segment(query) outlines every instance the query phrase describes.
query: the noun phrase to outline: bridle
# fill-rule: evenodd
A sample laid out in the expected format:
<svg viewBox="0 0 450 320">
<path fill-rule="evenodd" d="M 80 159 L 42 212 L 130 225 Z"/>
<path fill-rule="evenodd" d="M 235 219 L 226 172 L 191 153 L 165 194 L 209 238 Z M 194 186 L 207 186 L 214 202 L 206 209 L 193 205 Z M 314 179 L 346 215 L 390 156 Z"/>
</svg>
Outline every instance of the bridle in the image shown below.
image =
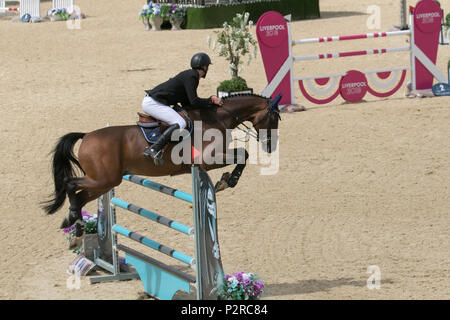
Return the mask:
<svg viewBox="0 0 450 320">
<path fill-rule="evenodd" d="M 253 137 L 258 141 L 260 140 L 259 133 L 256 129 L 257 125 L 264 121 L 273 114 L 276 114 L 279 121 L 281 121 L 280 111 L 278 108 L 278 104 L 281 98 L 281 95 L 277 95 L 277 97 L 273 100 L 266 98 L 267 104 L 266 113 L 257 123 L 253 124 L 253 128 L 246 125 L 244 122 L 247 119 L 242 119 L 231 111 L 223 107 L 220 108 L 228 113 L 229 113 L 232 118 L 238 123 L 236 127 L 239 130 L 245 133 L 247 137 Z M 240 125 L 245 126 L 246 130 L 239 127 Z"/>
</svg>

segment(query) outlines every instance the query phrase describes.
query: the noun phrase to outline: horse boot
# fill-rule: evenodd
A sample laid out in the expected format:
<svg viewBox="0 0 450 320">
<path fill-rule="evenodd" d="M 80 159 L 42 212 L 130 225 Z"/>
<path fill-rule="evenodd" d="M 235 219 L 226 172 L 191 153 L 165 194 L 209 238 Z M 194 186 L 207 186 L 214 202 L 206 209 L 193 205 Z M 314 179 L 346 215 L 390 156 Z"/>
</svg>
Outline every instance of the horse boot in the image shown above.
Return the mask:
<svg viewBox="0 0 450 320">
<path fill-rule="evenodd" d="M 65 218 L 64 219 L 60 227 L 60 229 L 68 228 L 69 227 L 80 221 L 82 221 L 82 217 L 81 210 L 77 210 L 69 208 L 69 212 L 67 217 Z"/>
<path fill-rule="evenodd" d="M 164 164 L 164 162 L 162 158 L 163 149 L 165 145 L 169 142 L 170 142 L 172 133 L 176 130 L 180 128 L 179 124 L 173 124 L 165 130 L 157 140 L 152 146 L 148 147 L 144 150 L 144 156 L 150 159 L 153 159 L 156 165 L 160 165 Z"/>
</svg>

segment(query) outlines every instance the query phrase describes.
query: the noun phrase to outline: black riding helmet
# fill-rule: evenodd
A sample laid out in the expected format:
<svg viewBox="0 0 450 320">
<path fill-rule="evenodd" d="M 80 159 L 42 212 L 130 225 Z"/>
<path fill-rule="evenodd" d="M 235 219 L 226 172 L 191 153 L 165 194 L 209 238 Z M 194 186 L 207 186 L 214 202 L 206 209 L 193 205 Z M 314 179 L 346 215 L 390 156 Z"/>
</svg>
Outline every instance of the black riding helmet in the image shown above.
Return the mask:
<svg viewBox="0 0 450 320">
<path fill-rule="evenodd" d="M 194 69 L 199 69 L 203 66 L 207 66 L 211 64 L 212 64 L 211 61 L 210 57 L 205 53 L 196 53 L 191 59 L 191 68 Z"/>
</svg>

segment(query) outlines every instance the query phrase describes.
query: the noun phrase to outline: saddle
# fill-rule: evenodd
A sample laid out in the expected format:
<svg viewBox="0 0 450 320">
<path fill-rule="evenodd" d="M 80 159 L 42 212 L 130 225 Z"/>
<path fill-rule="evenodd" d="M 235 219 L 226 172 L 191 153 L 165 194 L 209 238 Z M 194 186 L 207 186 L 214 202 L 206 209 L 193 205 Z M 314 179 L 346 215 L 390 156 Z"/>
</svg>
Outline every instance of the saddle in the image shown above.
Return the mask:
<svg viewBox="0 0 450 320">
<path fill-rule="evenodd" d="M 136 123 L 140 128 L 144 136 L 148 143 L 153 144 L 158 138 L 170 125 L 163 121 L 156 119 L 149 115 L 145 113 L 137 112 L 139 119 Z M 192 122 L 187 112 L 179 106 L 175 104 L 174 110 L 186 121 L 187 125 L 186 129 L 191 133 L 193 127 Z"/>
</svg>

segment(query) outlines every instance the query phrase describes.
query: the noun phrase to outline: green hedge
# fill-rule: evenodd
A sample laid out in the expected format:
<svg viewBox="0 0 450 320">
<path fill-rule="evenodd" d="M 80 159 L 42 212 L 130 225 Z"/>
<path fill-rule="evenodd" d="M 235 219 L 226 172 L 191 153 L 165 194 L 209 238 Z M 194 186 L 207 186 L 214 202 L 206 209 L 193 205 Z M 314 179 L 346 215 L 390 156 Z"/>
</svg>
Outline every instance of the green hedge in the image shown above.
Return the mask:
<svg viewBox="0 0 450 320">
<path fill-rule="evenodd" d="M 187 8 L 186 25 L 186 29 L 197 29 L 216 28 L 221 27 L 225 21 L 231 22 L 232 19 L 237 13 L 250 12 L 250 18 L 255 24 L 261 15 L 269 10 L 277 11 L 284 15 L 291 14 L 293 21 L 320 17 L 319 0 L 282 0 L 280 1 L 272 1 L 264 2 L 246 3 L 231 5 L 222 5 L 207 7 L 191 7 Z"/>
</svg>

